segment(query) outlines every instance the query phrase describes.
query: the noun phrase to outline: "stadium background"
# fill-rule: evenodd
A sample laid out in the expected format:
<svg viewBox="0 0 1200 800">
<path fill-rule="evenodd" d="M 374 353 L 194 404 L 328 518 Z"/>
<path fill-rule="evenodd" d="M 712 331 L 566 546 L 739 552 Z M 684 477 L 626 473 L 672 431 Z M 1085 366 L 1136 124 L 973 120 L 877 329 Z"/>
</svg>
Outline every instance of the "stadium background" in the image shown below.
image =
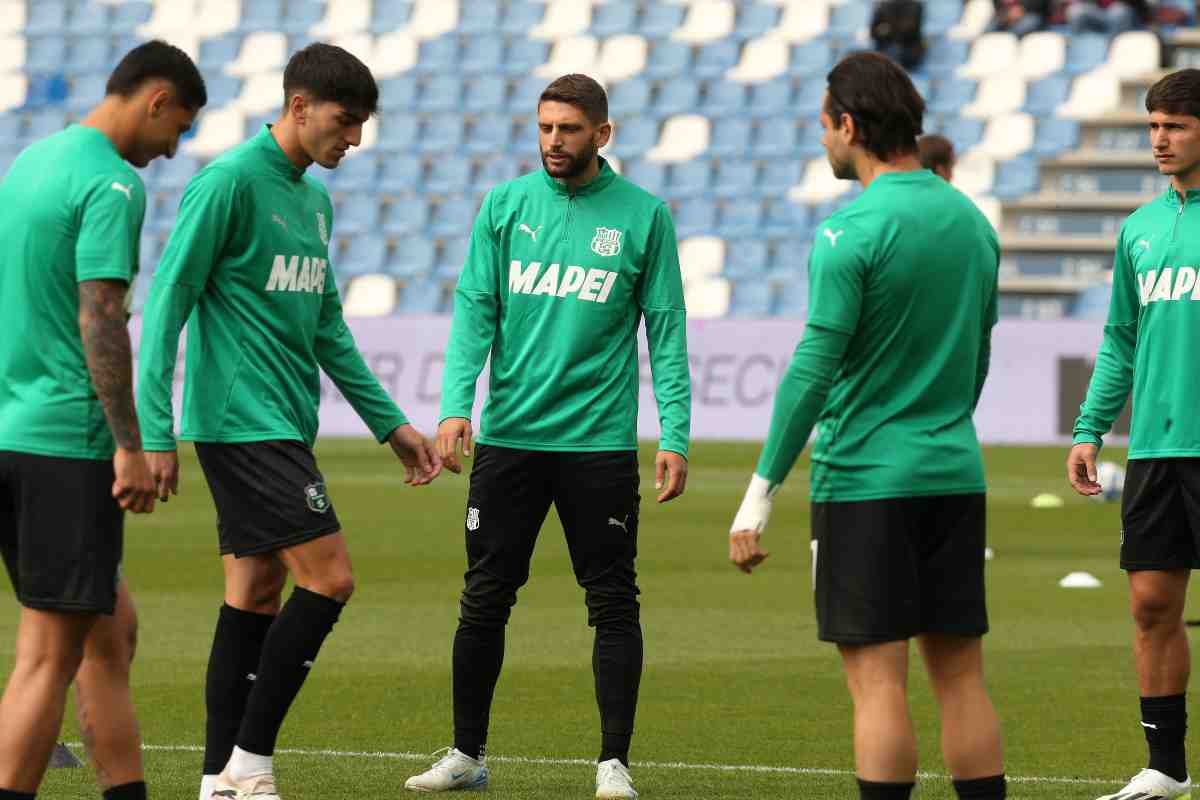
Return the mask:
<svg viewBox="0 0 1200 800">
<path fill-rule="evenodd" d="M 516 2 L 501 0 L 176 0 L 157 2 L 0 0 L 0 173 L 25 144 L 76 120 L 99 99 L 112 64 L 135 42 L 160 36 L 192 52 L 209 82 L 210 103 L 180 155 L 143 171 L 150 199 L 135 297 L 140 306 L 173 221 L 182 188 L 199 167 L 277 115 L 283 66 L 290 52 L 316 38 L 342 44 L 369 63 L 382 85 L 382 107 L 361 148 L 335 173 L 313 168 L 336 198 L 335 266 L 355 328 L 394 336 L 447 312 L 472 216 L 488 187 L 538 166 L 534 109 L 541 88 L 560 73 L 582 70 L 605 80 L 616 132 L 606 154 L 628 176 L 672 202 L 693 324 L 785 334 L 805 314 L 807 252 L 818 221 L 857 192 L 829 175 L 816 120 L 827 70 L 841 54 L 865 46 L 871 4 L 863 0 Z M 633 771 L 642 796 L 661 798 L 836 798 L 852 796 L 849 709 L 834 652 L 815 643 L 808 574 L 806 461 L 792 475 L 767 540 L 773 559 L 749 581 L 725 564 L 724 533 L 755 460 L 756 446 L 700 441 L 692 452 L 689 492 L 669 507 L 643 503 L 641 564 L 648 657 Z M 946 133 L 960 150 L 956 183 L 980 203 L 1002 234 L 1002 332 L 1019 332 L 1005 374 L 1005 406 L 1020 406 L 1027 359 L 1086 328 L 1095 338 L 1107 304 L 1107 272 L 1122 217 L 1162 188 L 1148 150 L 1142 96 L 1163 67 L 1200 64 L 1200 33 L 1184 26 L 1107 38 L 1052 29 L 1023 38 L 989 32 L 991 0 L 927 0 L 928 57 L 914 76 L 930 104 L 926 129 Z M 1061 449 L 989 447 L 992 631 L 987 643 L 991 683 L 1005 723 L 1013 798 L 1092 798 L 1142 765 L 1123 578 L 1116 566 L 1116 507 L 1066 496 Z M 424 492 L 404 492 L 388 454 L 361 440 L 322 439 L 317 450 L 355 555 L 359 589 L 285 729 L 278 770 L 288 800 L 390 793 L 449 736 L 449 649 L 460 578 L 463 480 L 446 478 Z M 213 508 L 189 448 L 183 448 L 183 493 L 149 519 L 130 519 L 126 568 L 140 605 L 142 642 L 134 677 L 155 796 L 195 797 L 203 713 L 202 678 L 222 578 L 213 550 Z M 492 743 L 498 798 L 587 797 L 597 720 L 590 688 L 590 637 L 555 518 L 551 517 L 509 631 L 509 658 L 495 709 Z M 939 772 L 934 707 L 924 679 L 913 677 L 923 767 Z M 87 770 L 52 773 L 46 797 L 92 797 Z M 1051 376 L 1079 393 L 1091 367 L 1076 357 Z M 1088 570 L 1104 584 L 1095 590 L 1060 590 L 1061 575 Z M 15 605 L 0 624 L 0 669 L 11 665 Z M 1032 512 L 1029 499 L 1048 490 L 1064 496 L 1064 507 Z M 921 798 L 951 798 L 946 779 L 925 779 Z"/>
</svg>

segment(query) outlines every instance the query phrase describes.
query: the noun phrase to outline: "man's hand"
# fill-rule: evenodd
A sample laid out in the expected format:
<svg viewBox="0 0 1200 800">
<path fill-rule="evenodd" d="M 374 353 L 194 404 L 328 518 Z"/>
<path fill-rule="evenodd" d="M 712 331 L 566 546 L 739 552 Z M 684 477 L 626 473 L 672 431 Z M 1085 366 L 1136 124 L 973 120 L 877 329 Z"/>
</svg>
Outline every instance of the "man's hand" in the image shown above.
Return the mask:
<svg viewBox="0 0 1200 800">
<path fill-rule="evenodd" d="M 687 460 L 681 455 L 670 451 L 658 451 L 656 458 L 656 479 L 655 488 L 661 490 L 657 498 L 657 502 L 665 503 L 683 494 L 686 484 L 688 468 Z"/>
<path fill-rule="evenodd" d="M 398 427 L 389 434 L 388 443 L 406 469 L 405 483 L 412 486 L 428 485 L 440 474 L 443 464 L 442 460 L 435 451 L 432 443 L 408 423 Z"/>
<path fill-rule="evenodd" d="M 753 530 L 739 530 L 730 533 L 730 559 L 737 568 L 746 574 L 750 574 L 754 568 L 761 564 L 770 554 L 760 548 L 760 533 Z"/>
<path fill-rule="evenodd" d="M 151 476 L 155 483 L 157 496 L 160 501 L 167 502 L 170 495 L 178 495 L 179 465 L 176 451 L 147 451 L 145 455 Z"/>
<path fill-rule="evenodd" d="M 112 488 L 112 495 L 118 502 L 122 509 L 135 513 L 149 513 L 153 511 L 156 491 L 155 481 L 151 475 L 144 453 L 140 450 L 128 450 L 124 448 L 118 448 L 113 459 L 115 478 Z"/>
<path fill-rule="evenodd" d="M 470 419 L 453 417 L 443 420 L 438 429 L 437 436 L 437 452 L 446 468 L 456 474 L 461 473 L 462 468 L 457 451 L 460 441 L 462 456 L 471 457 L 472 453 L 473 434 Z"/>
<path fill-rule="evenodd" d="M 1096 458 L 1099 449 L 1096 445 L 1088 443 L 1075 444 L 1070 451 L 1067 461 L 1067 478 L 1073 488 L 1080 494 L 1086 496 L 1100 495 L 1102 489 L 1097 481 Z"/>
</svg>

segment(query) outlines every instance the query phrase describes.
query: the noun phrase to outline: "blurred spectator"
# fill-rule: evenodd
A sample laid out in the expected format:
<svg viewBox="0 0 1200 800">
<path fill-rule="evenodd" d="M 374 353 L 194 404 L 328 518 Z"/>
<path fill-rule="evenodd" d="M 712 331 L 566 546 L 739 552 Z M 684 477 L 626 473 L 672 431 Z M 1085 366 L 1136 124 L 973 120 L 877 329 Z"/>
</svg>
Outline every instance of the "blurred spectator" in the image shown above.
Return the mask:
<svg viewBox="0 0 1200 800">
<path fill-rule="evenodd" d="M 910 71 L 919 66 L 925 55 L 925 44 L 922 31 L 924 6 L 919 0 L 881 0 L 875 6 L 870 27 L 870 33 L 876 50 L 888 56 Z"/>
<path fill-rule="evenodd" d="M 953 143 L 945 137 L 937 134 L 929 134 L 919 138 L 918 143 L 919 160 L 923 167 L 932 171 L 947 182 L 953 182 L 953 172 L 956 161 L 956 156 Z"/>
<path fill-rule="evenodd" d="M 1064 11 L 1064 18 L 1073 33 L 1096 32 L 1108 35 L 1114 35 L 1130 30 L 1143 24 L 1149 20 L 1151 12 L 1150 6 L 1147 0 L 1067 0 Z"/>
<path fill-rule="evenodd" d="M 994 30 L 1007 31 L 1020 37 L 1040 29 L 1044 26 L 1050 11 L 1051 0 L 994 0 L 995 9 Z"/>
</svg>

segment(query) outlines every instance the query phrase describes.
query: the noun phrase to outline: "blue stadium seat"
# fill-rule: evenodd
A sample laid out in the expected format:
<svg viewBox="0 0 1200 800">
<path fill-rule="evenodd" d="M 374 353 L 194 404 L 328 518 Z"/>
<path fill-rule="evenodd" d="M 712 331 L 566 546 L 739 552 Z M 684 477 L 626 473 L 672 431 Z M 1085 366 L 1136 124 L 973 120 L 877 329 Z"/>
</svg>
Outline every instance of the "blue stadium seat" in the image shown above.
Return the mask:
<svg viewBox="0 0 1200 800">
<path fill-rule="evenodd" d="M 796 77 L 808 79 L 826 73 L 832 64 L 832 54 L 829 42 L 823 39 L 818 39 L 791 46 L 788 74 Z"/>
<path fill-rule="evenodd" d="M 1068 99 L 1071 87 L 1071 79 L 1060 75 L 1054 75 L 1028 83 L 1024 108 L 1026 112 L 1036 115 L 1051 115 Z"/>
<path fill-rule="evenodd" d="M 535 113 L 539 98 L 548 83 L 544 79 L 533 76 L 526 76 L 518 81 L 509 93 L 508 104 L 509 109 L 515 113 L 526 114 Z M 610 93 L 610 111 L 612 110 L 611 95 Z"/>
<path fill-rule="evenodd" d="M 628 0 L 614 0 L 616 1 L 594 6 L 592 10 L 592 17 L 589 32 L 593 35 L 599 37 L 606 37 L 636 31 L 635 23 L 637 14 L 637 6 Z"/>
<path fill-rule="evenodd" d="M 636 76 L 612 85 L 609 91 L 609 101 L 610 115 L 615 118 L 642 114 L 648 112 L 650 104 L 651 86 L 647 80 Z"/>
<path fill-rule="evenodd" d="M 540 151 L 539 135 L 536 118 L 531 115 L 529 117 L 518 120 L 514 127 L 512 151 L 521 155 L 536 156 Z"/>
<path fill-rule="evenodd" d="M 659 128 L 657 120 L 651 117 L 632 117 L 616 125 L 614 133 L 614 140 L 608 151 L 621 158 L 627 158 L 636 156 L 648 150 L 657 143 L 659 136 Z"/>
<path fill-rule="evenodd" d="M 716 196 L 722 198 L 743 198 L 754 193 L 757 168 L 753 161 L 745 160 L 722 160 L 717 166 L 716 173 L 712 180 L 712 193 Z"/>
<path fill-rule="evenodd" d="M 69 56 L 64 67 L 67 72 L 77 74 L 86 74 L 99 72 L 108 73 L 115 65 L 115 60 L 111 51 L 111 40 L 106 36 L 90 36 L 72 40 L 69 44 L 68 49 Z"/>
<path fill-rule="evenodd" d="M 379 126 L 379 147 L 388 150 L 406 150 L 414 148 L 419 132 L 419 118 L 408 111 L 385 111 Z"/>
<path fill-rule="evenodd" d="M 485 160 L 478 169 L 474 179 L 472 188 L 476 193 L 483 194 L 500 184 L 517 178 L 520 172 L 517 163 L 512 159 L 503 154 L 497 154 L 495 157 Z"/>
<path fill-rule="evenodd" d="M 365 234 L 376 235 L 379 229 L 380 208 L 378 199 L 374 194 L 362 193 L 355 193 L 348 196 L 346 200 L 336 209 L 334 224 L 341 235 L 350 236 Z"/>
<path fill-rule="evenodd" d="M 444 311 L 446 290 L 442 282 L 438 280 L 412 280 L 401 290 L 396 310 L 397 313 L 406 315 L 419 314 L 435 314 Z"/>
<path fill-rule="evenodd" d="M 243 37 L 239 34 L 231 33 L 216 37 L 204 39 L 200 42 L 197 65 L 205 73 L 212 74 L 222 69 L 227 64 L 234 62 L 239 55 Z"/>
<path fill-rule="evenodd" d="M 410 21 L 413 4 L 412 0 L 387 0 L 387 2 L 373 2 L 372 7 L 372 15 L 370 27 L 371 33 L 378 35 L 390 33 L 404 27 Z"/>
<path fill-rule="evenodd" d="M 775 310 L 775 316 L 785 318 L 806 318 L 808 314 L 808 304 L 810 288 L 806 273 L 807 261 L 807 254 L 804 255 L 805 271 L 797 274 L 793 279 L 780 283 L 777 290 Z"/>
<path fill-rule="evenodd" d="M 380 85 L 380 106 L 386 112 L 404 111 L 416 107 L 420 86 L 415 78 L 406 76 L 393 78 L 382 81 Z"/>
<path fill-rule="evenodd" d="M 473 114 L 489 112 L 497 112 L 506 108 L 507 94 L 507 84 L 506 79 L 499 75 L 490 74 L 477 76 L 467 81 L 466 86 L 466 91 L 463 101 L 463 108 L 468 112 Z"/>
<path fill-rule="evenodd" d="M 182 190 L 201 168 L 200 160 L 194 156 L 181 153 L 170 159 L 160 159 L 153 163 L 159 165 L 154 177 L 154 185 L 159 188 L 171 190 Z"/>
<path fill-rule="evenodd" d="M 119 34 L 132 34 L 140 26 L 149 21 L 152 15 L 153 7 L 150 2 L 124 2 L 113 7 L 110 22 L 110 27 L 113 32 Z"/>
<path fill-rule="evenodd" d="M 448 239 L 442 242 L 434 270 L 438 276 L 457 280 L 465 264 L 471 240 L 466 235 Z"/>
<path fill-rule="evenodd" d="M 780 15 L 780 10 L 776 7 L 756 3 L 744 4 L 738 5 L 735 29 L 732 35 L 742 40 L 760 37 L 777 25 Z"/>
<path fill-rule="evenodd" d="M 752 86 L 747 110 L 757 118 L 782 114 L 793 114 L 798 107 L 793 107 L 793 85 L 788 79 L 776 79 Z"/>
<path fill-rule="evenodd" d="M 775 120 L 771 120 L 759 126 L 754 140 L 752 152 L 755 157 L 769 159 L 790 157 L 796 150 L 798 138 L 798 130 L 794 120 L 786 117 L 782 117 Z"/>
<path fill-rule="evenodd" d="M 65 112 L 58 108 L 51 107 L 31 112 L 26 133 L 28 140 L 33 141 L 40 139 L 63 130 L 68 125 L 68 118 Z"/>
<path fill-rule="evenodd" d="M 690 77 L 682 77 L 667 81 L 656 91 L 653 102 L 649 108 L 642 109 L 643 113 L 654 113 L 665 116 L 690 113 L 696 109 L 699 103 L 699 83 Z"/>
<path fill-rule="evenodd" d="M 936 36 L 929 39 L 925 58 L 922 64 L 922 71 L 936 77 L 949 74 L 967 61 L 969 42 L 949 39 L 941 36 Z"/>
<path fill-rule="evenodd" d="M 1109 40 L 1104 34 L 1072 34 L 1068 39 L 1067 51 L 1063 71 L 1068 74 L 1075 75 L 1090 71 L 1106 61 L 1108 52 Z"/>
<path fill-rule="evenodd" d="M 823 106 L 827 87 L 825 78 L 811 78 L 811 79 L 800 82 L 793 94 L 790 107 L 798 110 L 803 108 L 803 113 L 806 118 L 813 118 Z"/>
<path fill-rule="evenodd" d="M 496 0 L 471 0 L 471 2 L 463 5 L 459 18 L 458 29 L 459 33 L 476 34 L 494 33 L 499 29 L 501 22 L 500 3 Z"/>
<path fill-rule="evenodd" d="M 456 111 L 461 109 L 463 88 L 463 80 L 451 74 L 433 76 L 428 80 L 422 89 L 418 99 L 417 108 L 424 112 L 435 112 Z"/>
<path fill-rule="evenodd" d="M 339 272 L 344 275 L 351 276 L 381 272 L 387 256 L 387 243 L 384 238 L 376 236 L 357 236 L 350 239 L 345 253 L 336 266 Z"/>
<path fill-rule="evenodd" d="M 711 129 L 710 142 L 708 152 L 712 156 L 720 158 L 725 157 L 742 156 L 749 151 L 752 127 L 750 121 L 743 116 L 736 116 L 716 120 Z"/>
<path fill-rule="evenodd" d="M 719 235 L 726 240 L 749 239 L 760 236 L 763 217 L 763 209 L 761 204 L 749 198 L 745 198 L 741 201 L 728 203 L 723 207 L 718 228 Z M 732 248 L 727 248 L 727 252 Z"/>
<path fill-rule="evenodd" d="M 235 76 L 220 74 L 207 76 L 206 81 L 206 86 L 208 102 L 207 108 L 218 108 L 230 104 L 240 95 L 242 87 L 242 80 Z"/>
<path fill-rule="evenodd" d="M 666 37 L 681 27 L 683 21 L 685 9 L 681 6 L 656 3 L 642 7 L 642 12 L 634 31 L 641 35 L 649 38 Z"/>
<path fill-rule="evenodd" d="M 701 110 L 710 117 L 721 117 L 742 113 L 745 107 L 747 91 L 744 84 L 730 81 L 719 80 L 708 84 L 702 100 Z"/>
<path fill-rule="evenodd" d="M 868 25 L 872 9 L 869 3 L 854 2 L 835 6 L 831 10 L 828 29 L 828 35 L 834 38 L 844 40 L 852 40 L 856 39 L 860 31 L 864 30 Z"/>
<path fill-rule="evenodd" d="M 435 208 L 428 230 L 435 237 L 447 237 L 461 235 L 470 229 L 477 212 L 477 205 L 473 198 L 459 197 L 446 199 Z"/>
<path fill-rule="evenodd" d="M 689 46 L 681 42 L 673 40 L 661 40 L 652 42 L 648 52 L 646 64 L 642 74 L 651 79 L 666 79 L 673 78 L 687 74 L 692 61 L 692 51 Z M 602 9 L 607 6 L 597 6 Z"/>
<path fill-rule="evenodd" d="M 698 235 L 713 234 L 716 229 L 717 207 L 711 200 L 705 197 L 691 197 L 681 201 L 674 215 L 674 220 L 677 238 L 682 239 Z"/>
<path fill-rule="evenodd" d="M 11 111 L 0 113 L 0 143 L 4 143 L 6 152 L 15 143 L 26 138 L 24 134 L 26 121 L 24 115 Z"/>
<path fill-rule="evenodd" d="M 923 32 L 928 36 L 941 36 L 945 34 L 959 22 L 963 13 L 963 0 L 926 0 L 925 4 L 923 24 Z"/>
<path fill-rule="evenodd" d="M 645 190 L 655 195 L 662 196 L 666 177 L 666 168 L 660 163 L 641 160 L 626 164 L 623 172 L 624 176 Z"/>
<path fill-rule="evenodd" d="M 1078 147 L 1080 140 L 1080 124 L 1070 119 L 1045 118 L 1038 120 L 1033 150 L 1034 155 L 1044 158 L 1051 158 L 1062 154 Z"/>
<path fill-rule="evenodd" d="M 802 203 L 793 202 L 786 197 L 781 196 L 768 203 L 762 229 L 763 234 L 769 237 L 790 237 L 803 238 L 807 236 L 810 230 L 812 222 L 809 207 Z"/>
<path fill-rule="evenodd" d="M 698 48 L 692 70 L 694 76 L 704 79 L 711 79 L 723 77 L 727 71 L 738 63 L 740 53 L 739 42 L 728 39 L 721 39 Z"/>
<path fill-rule="evenodd" d="M 398 241 L 384 267 L 384 273 L 399 278 L 415 278 L 429 275 L 433 270 L 433 259 L 437 257 L 437 246 L 426 236 L 409 234 Z"/>
<path fill-rule="evenodd" d="M 337 191 L 351 193 L 374 192 L 380 176 L 379 162 L 375 153 L 369 151 L 350 151 L 354 154 L 345 158 L 334 172 L 333 181 Z"/>
<path fill-rule="evenodd" d="M 1112 292 L 1111 288 L 1106 284 L 1100 284 L 1088 288 L 1078 294 L 1073 302 L 1069 311 L 1069 316 L 1074 319 L 1087 319 L 1099 321 L 1103 321 L 1107 319 Z"/>
<path fill-rule="evenodd" d="M 944 136 L 952 142 L 957 153 L 963 153 L 981 142 L 984 134 L 984 122 L 981 120 L 965 118 L 951 118 L 946 121 L 940 132 Z"/>
<path fill-rule="evenodd" d="M 951 78 L 934 83 L 930 98 L 927 102 L 927 110 L 932 113 L 943 114 L 957 114 L 959 109 L 968 104 L 974 99 L 977 89 L 976 83 L 968 79 L 961 79 Z"/>
<path fill-rule="evenodd" d="M 722 274 L 731 280 L 738 281 L 756 278 L 760 278 L 767 271 L 768 261 L 768 247 L 767 242 L 760 238 L 742 239 L 728 244 Z"/>
<path fill-rule="evenodd" d="M 468 74 L 481 73 L 493 74 L 500 71 L 504 55 L 504 41 L 500 36 L 483 34 L 471 37 L 463 42 L 460 48 L 461 56 L 456 70 Z"/>
<path fill-rule="evenodd" d="M 430 170 L 425 182 L 425 191 L 430 194 L 439 195 L 448 195 L 461 193 L 468 190 L 471 182 L 472 164 L 468 159 L 445 157 L 433 160 Z"/>
<path fill-rule="evenodd" d="M 45 35 L 34 37 L 27 37 L 25 71 L 32 74 L 47 73 L 57 73 L 61 71 L 68 55 L 67 40 L 62 35 Z"/>
<path fill-rule="evenodd" d="M 916 90 L 923 99 L 929 97 L 932 82 L 927 76 L 910 74 L 910 78 Z"/>
<path fill-rule="evenodd" d="M 447 34 L 436 38 L 422 42 L 419 47 L 418 60 L 412 69 L 417 73 L 429 75 L 452 74 L 456 72 L 460 56 L 460 47 L 458 37 L 452 34 Z"/>
<path fill-rule="evenodd" d="M 513 125 L 512 119 L 508 114 L 492 113 L 477 117 L 472 121 L 469 132 L 464 143 L 464 149 L 469 153 L 490 156 L 500 159 L 510 149 L 512 141 Z"/>
<path fill-rule="evenodd" d="M 250 32 L 281 31 L 284 20 L 283 5 L 282 0 L 254 0 L 254 2 L 243 4 L 239 29 L 243 32 Z"/>
<path fill-rule="evenodd" d="M 803 162 L 793 157 L 768 161 L 762 165 L 757 185 L 759 193 L 766 198 L 771 198 L 786 194 L 793 188 L 800 184 L 802 177 Z"/>
<path fill-rule="evenodd" d="M 514 36 L 527 36 L 528 32 L 542 21 L 545 14 L 546 7 L 544 3 L 527 2 L 513 2 L 505 7 L 500 29 L 503 33 Z"/>
<path fill-rule="evenodd" d="M 331 192 L 333 191 L 334 175 L 335 170 L 326 168 L 314 163 L 307 171 L 307 176 L 319 181 Z M 253 135 L 254 128 L 252 128 L 248 125 L 249 130 L 247 138 Z"/>
<path fill-rule="evenodd" d="M 673 164 L 669 171 L 668 193 L 673 197 L 682 197 L 708 192 L 712 181 L 710 163 L 703 160 L 694 160 Z"/>
<path fill-rule="evenodd" d="M 428 225 L 428 206 L 424 198 L 417 196 L 411 196 L 396 201 L 386 206 L 382 218 L 381 229 L 384 234 L 390 237 L 401 237 L 420 234 Z"/>
<path fill-rule="evenodd" d="M 111 7 L 94 2 L 88 2 L 76 5 L 70 16 L 66 28 L 66 32 L 73 36 L 95 36 L 108 35 L 110 28 L 110 21 Z"/>
<path fill-rule="evenodd" d="M 40 35 L 54 33 L 61 34 L 67 25 L 67 3 L 60 0 L 40 0 L 27 3 L 27 16 L 24 30 L 27 35 Z"/>
<path fill-rule="evenodd" d="M 737 318 L 760 318 L 772 316 L 772 296 L 774 292 L 771 286 L 764 281 L 752 278 L 735 282 L 732 291 L 729 316 Z"/>
<path fill-rule="evenodd" d="M 423 184 L 423 165 L 418 157 L 410 155 L 390 155 L 383 159 L 381 172 L 377 185 L 380 191 L 395 195 L 411 194 L 421 191 Z"/>
<path fill-rule="evenodd" d="M 523 76 L 529 74 L 537 67 L 547 62 L 549 58 L 549 46 L 547 42 L 521 37 L 512 40 L 508 46 L 501 67 L 507 74 L 514 76 Z"/>
<path fill-rule="evenodd" d="M 791 273 L 797 276 L 806 283 L 812 246 L 811 241 L 811 236 L 806 234 L 802 236 L 793 236 L 779 239 L 774 242 L 769 268 L 776 273 Z"/>
<path fill-rule="evenodd" d="M 823 134 L 823 128 L 818 124 L 811 122 L 800 128 L 796 154 L 799 158 L 810 159 L 819 157 L 825 154 L 825 149 L 822 142 Z"/>
<path fill-rule="evenodd" d="M 66 106 L 71 112 L 82 113 L 91 109 L 101 101 L 105 95 L 107 79 L 107 74 L 94 74 L 77 77 L 70 82 L 70 92 L 66 100 Z"/>
<path fill-rule="evenodd" d="M 1037 162 L 1032 157 L 1023 156 L 998 164 L 992 194 L 1002 200 L 1014 200 L 1024 195 L 1036 192 L 1039 184 L 1039 174 Z"/>
<path fill-rule="evenodd" d="M 308 30 L 325 17 L 325 0 L 287 0 L 287 8 L 281 24 L 279 30 L 290 35 L 307 34 Z"/>
</svg>

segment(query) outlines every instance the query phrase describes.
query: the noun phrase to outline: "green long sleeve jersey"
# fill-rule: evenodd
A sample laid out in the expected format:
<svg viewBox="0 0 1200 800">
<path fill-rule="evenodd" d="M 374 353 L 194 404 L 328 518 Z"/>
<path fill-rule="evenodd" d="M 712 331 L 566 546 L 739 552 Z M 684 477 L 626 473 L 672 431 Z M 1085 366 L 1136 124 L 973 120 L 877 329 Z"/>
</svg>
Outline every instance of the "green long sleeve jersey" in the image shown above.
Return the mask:
<svg viewBox="0 0 1200 800">
<path fill-rule="evenodd" d="M 268 125 L 258 135 L 213 161 L 192 179 L 184 193 L 175 228 L 153 281 L 144 316 L 139 364 L 138 403 L 145 449 L 162 451 L 175 449 L 171 395 L 180 331 L 188 324 L 181 439 L 232 443 L 274 440 L 299 440 L 311 445 L 317 436 L 321 369 L 328 375 L 380 442 L 407 420 L 366 365 L 346 325 L 328 251 L 333 215 L 329 195 L 321 183 L 294 166 L 276 143 Z"/>
<path fill-rule="evenodd" d="M 927 170 L 877 176 L 861 196 L 820 225 L 810 259 L 810 314 L 804 335 L 778 390 L 769 433 L 756 472 L 772 490 L 786 478 L 816 423 L 818 433 L 812 456 L 811 496 L 814 501 L 852 501 L 986 491 L 981 454 L 972 418 L 988 371 L 991 331 L 997 319 L 998 239 L 990 224 L 969 199 Z"/>
<path fill-rule="evenodd" d="M 490 384 L 478 438 L 481 443 L 524 449 L 560 451 L 636 450 L 639 385 L 637 329 L 644 316 L 661 431 L 661 449 L 688 455 L 691 386 L 687 356 L 684 298 L 673 223 L 665 203 L 615 173 L 603 159 L 598 177 L 573 192 L 541 170 L 496 187 L 486 197 L 474 225 L 468 255 L 456 289 L 454 314 L 446 358 L 440 418 L 471 418 L 476 381 L 490 353 Z"/>
<path fill-rule="evenodd" d="M 1074 442 L 1100 444 L 1123 408 L 1132 388 L 1132 415 L 1128 458 L 1200 457 L 1200 420 L 1195 409 L 1200 393 L 1200 379 L 1196 378 L 1190 345 L 1200 331 L 1200 289 L 1196 274 L 1200 268 L 1200 248 L 1190 236 L 1193 226 L 1200 226 L 1200 190 L 1189 190 L 1183 198 L 1173 188 L 1128 216 L 1119 234 L 1114 259 L 1112 292 L 1107 322 L 1089 388 L 1074 427 Z"/>
</svg>

